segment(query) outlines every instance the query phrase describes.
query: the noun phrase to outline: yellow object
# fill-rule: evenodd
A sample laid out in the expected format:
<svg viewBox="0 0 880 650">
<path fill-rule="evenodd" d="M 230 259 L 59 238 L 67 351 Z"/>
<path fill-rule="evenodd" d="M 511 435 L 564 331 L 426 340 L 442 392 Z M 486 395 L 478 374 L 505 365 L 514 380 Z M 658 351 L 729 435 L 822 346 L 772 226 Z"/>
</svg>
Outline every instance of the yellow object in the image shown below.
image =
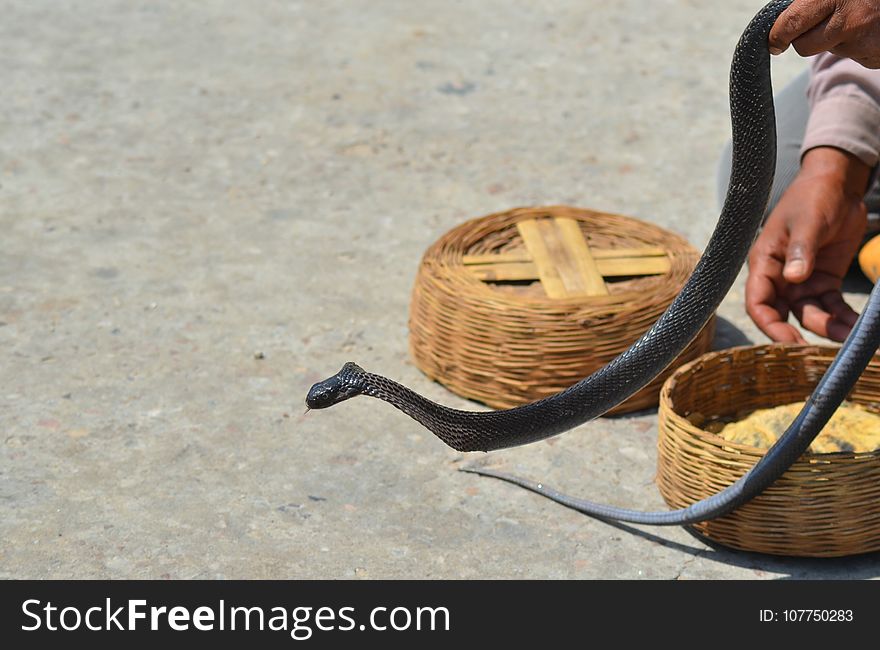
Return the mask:
<svg viewBox="0 0 880 650">
<path fill-rule="evenodd" d="M 876 282 L 880 274 L 880 235 L 877 235 L 866 243 L 861 249 L 858 255 L 859 266 L 863 272 L 872 282 Z"/>
<path fill-rule="evenodd" d="M 880 448 L 880 416 L 857 404 L 844 402 L 809 448 L 812 453 L 853 452 L 867 452 Z M 781 436 L 803 406 L 803 401 L 767 409 L 756 410 L 742 420 L 725 425 L 717 434 L 729 441 L 767 449 Z"/>
</svg>

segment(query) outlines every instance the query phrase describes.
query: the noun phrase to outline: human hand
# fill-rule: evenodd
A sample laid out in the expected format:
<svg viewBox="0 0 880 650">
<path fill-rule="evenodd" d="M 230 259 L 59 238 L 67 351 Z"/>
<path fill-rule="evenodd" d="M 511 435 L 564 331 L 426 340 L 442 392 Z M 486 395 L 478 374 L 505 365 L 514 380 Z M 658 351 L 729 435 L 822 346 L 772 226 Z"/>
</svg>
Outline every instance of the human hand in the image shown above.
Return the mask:
<svg viewBox="0 0 880 650">
<path fill-rule="evenodd" d="M 779 54 L 792 45 L 801 56 L 809 56 L 828 51 L 836 55 L 852 59 L 868 68 L 880 68 L 880 0 L 795 0 L 788 8 L 782 12 L 771 29 L 768 40 L 771 53 Z"/>
<path fill-rule="evenodd" d="M 768 218 L 750 253 L 748 278 L 746 284 L 746 309 L 753 322 L 774 341 L 802 343 L 806 342 L 797 328 L 787 322 L 790 312 L 807 330 L 836 341 L 843 341 L 858 316 L 845 302 L 840 291 L 843 279 L 861 243 L 866 224 L 866 209 L 862 199 L 872 170 L 855 156 L 835 148 L 819 147 L 808 151 L 803 157 L 801 169 Z"/>
</svg>

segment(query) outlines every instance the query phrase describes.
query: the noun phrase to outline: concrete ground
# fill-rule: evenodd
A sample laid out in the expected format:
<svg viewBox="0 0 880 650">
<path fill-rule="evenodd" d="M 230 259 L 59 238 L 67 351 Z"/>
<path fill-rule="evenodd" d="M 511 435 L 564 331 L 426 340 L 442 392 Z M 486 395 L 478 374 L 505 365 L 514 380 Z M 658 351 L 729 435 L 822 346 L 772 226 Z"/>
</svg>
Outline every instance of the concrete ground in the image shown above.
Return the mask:
<svg viewBox="0 0 880 650">
<path fill-rule="evenodd" d="M 407 357 L 408 298 L 421 254 L 439 235 L 465 219 L 518 206 L 564 203 L 636 216 L 677 231 L 702 248 L 715 222 L 714 165 L 729 130 L 726 89 L 728 63 L 738 34 L 762 2 L 523 0 L 362 0 L 170 3 L 6 1 L 0 26 L 0 228 L 0 433 L 0 578 L 866 578 L 880 574 L 876 556 L 827 561 L 787 559 L 710 548 L 676 527 L 635 534 L 580 515 L 511 486 L 455 471 L 464 458 L 389 406 L 365 398 L 303 416 L 303 398 L 309 385 L 352 359 L 449 405 L 474 407 L 424 378 Z M 500 465 L 594 499 L 640 508 L 665 508 L 654 485 L 656 413 L 596 421 L 550 441 L 492 454 Z M 764 340 L 744 315 L 740 282 L 720 309 L 724 320 L 715 346 Z M 792 53 L 775 62 L 776 79 L 783 83 L 806 65 Z"/>
</svg>

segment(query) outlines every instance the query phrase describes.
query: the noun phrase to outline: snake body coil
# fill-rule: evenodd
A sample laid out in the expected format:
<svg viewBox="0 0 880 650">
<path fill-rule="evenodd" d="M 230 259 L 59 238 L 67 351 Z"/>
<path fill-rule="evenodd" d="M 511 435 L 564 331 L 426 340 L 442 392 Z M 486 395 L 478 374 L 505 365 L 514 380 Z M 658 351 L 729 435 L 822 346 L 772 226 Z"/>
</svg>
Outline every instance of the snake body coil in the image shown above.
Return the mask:
<svg viewBox="0 0 880 650">
<path fill-rule="evenodd" d="M 354 363 L 347 363 L 338 374 L 311 387 L 306 401 L 309 408 L 324 408 L 359 394 L 383 399 L 424 425 L 450 446 L 461 451 L 483 451 L 520 445 L 548 438 L 600 416 L 644 387 L 681 353 L 716 310 L 736 278 L 761 225 L 772 186 L 776 156 L 776 134 L 767 39 L 770 27 L 792 0 L 775 0 L 764 7 L 747 26 L 734 52 L 730 77 L 730 107 L 732 122 L 733 161 L 729 186 L 717 225 L 694 271 L 676 299 L 645 335 L 606 366 L 562 392 L 539 401 L 511 409 L 486 412 L 468 412 L 438 405 L 390 379 L 364 371 Z M 537 483 L 484 469 L 466 470 L 511 481 L 592 516 L 646 524 L 677 525 L 717 518 L 757 495 L 779 477 L 805 450 L 837 408 L 880 345 L 880 290 L 875 289 L 855 328 L 809 401 L 789 429 L 748 474 L 721 493 L 679 511 L 644 513 L 574 499 Z"/>
</svg>

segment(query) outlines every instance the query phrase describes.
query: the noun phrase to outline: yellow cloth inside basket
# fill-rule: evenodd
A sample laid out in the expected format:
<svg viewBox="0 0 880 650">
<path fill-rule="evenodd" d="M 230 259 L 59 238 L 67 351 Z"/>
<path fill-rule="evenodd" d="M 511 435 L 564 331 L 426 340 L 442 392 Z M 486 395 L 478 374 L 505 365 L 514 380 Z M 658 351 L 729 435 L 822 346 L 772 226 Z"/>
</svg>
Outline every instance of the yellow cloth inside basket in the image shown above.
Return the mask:
<svg viewBox="0 0 880 650">
<path fill-rule="evenodd" d="M 867 452 L 880 448 L 880 416 L 855 403 L 844 402 L 809 448 L 812 453 L 853 452 Z M 762 448 L 768 448 L 781 436 L 803 406 L 804 402 L 799 402 L 766 409 L 756 410 L 742 420 L 726 424 L 717 434 L 727 440 Z"/>
</svg>

